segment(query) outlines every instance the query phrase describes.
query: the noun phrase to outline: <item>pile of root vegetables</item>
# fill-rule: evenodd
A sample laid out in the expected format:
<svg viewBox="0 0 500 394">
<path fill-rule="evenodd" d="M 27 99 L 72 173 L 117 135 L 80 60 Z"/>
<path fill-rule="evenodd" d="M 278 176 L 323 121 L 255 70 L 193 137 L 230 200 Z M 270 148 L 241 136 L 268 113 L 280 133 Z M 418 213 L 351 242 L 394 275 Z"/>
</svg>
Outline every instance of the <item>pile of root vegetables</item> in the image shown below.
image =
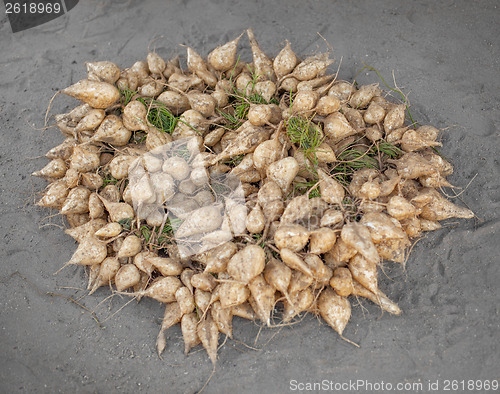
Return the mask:
<svg viewBox="0 0 500 394">
<path fill-rule="evenodd" d="M 288 43 L 273 60 L 260 49 L 251 30 L 246 31 L 254 59 L 247 63 L 236 54 L 241 36 L 213 50 L 205 60 L 189 46 L 184 66 L 177 57 L 166 61 L 154 52 L 125 70 L 106 60 L 87 64 L 88 78 L 60 91 L 84 102 L 68 113 L 55 116 L 56 125 L 67 139 L 46 154 L 50 162 L 34 175 L 46 178 L 50 183 L 37 205 L 58 210 L 67 219 L 67 233 L 80 243 L 67 265 L 87 266 L 89 293 L 103 287 L 139 299 L 146 296 L 165 304 L 165 313 L 156 344 L 160 355 L 166 345 L 165 330 L 180 322 L 186 353 L 201 342 L 213 363 L 216 359 L 220 333 L 232 338 L 232 316 L 256 320 L 269 327 L 288 323 L 308 312 L 321 316 L 341 337 L 349 320 L 352 297 L 364 297 L 391 314 L 401 314 L 401 309 L 378 288 L 377 274 L 383 260 L 404 265 L 411 242 L 425 232 L 441 228 L 439 221 L 453 217 L 472 218 L 473 212 L 450 202 L 441 192 L 441 188 L 451 186 L 444 178 L 452 173 L 452 166 L 437 152 L 439 129 L 406 123 L 406 105 L 390 100 L 376 84 L 362 86 L 338 79 L 326 71 L 333 62 L 327 52 L 299 59 Z"/>
</svg>

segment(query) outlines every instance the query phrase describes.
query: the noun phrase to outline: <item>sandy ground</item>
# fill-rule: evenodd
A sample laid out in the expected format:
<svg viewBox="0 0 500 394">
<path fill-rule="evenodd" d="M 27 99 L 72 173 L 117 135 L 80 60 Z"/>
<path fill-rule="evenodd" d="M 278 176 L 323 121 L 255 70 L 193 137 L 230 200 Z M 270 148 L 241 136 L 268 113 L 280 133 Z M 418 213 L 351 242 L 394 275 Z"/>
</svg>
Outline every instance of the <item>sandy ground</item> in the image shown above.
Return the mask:
<svg viewBox="0 0 500 394">
<path fill-rule="evenodd" d="M 220 351 L 216 371 L 204 393 L 284 393 L 299 390 L 298 383 L 319 382 L 347 383 L 359 380 L 374 384 L 423 383 L 421 391 L 408 388 L 404 392 L 430 392 L 428 382 L 438 383 L 438 392 L 444 392 L 446 379 L 500 379 L 499 257 L 500 253 L 499 109 L 500 7 L 497 1 L 344 1 L 308 0 L 266 1 L 222 0 L 97 2 L 83 0 L 69 14 L 38 27 L 13 35 L 3 10 L 0 25 L 0 106 L 1 132 L 0 321 L 0 392 L 74 393 L 191 393 L 200 390 L 213 370 L 203 350 L 184 356 L 180 327 L 168 331 L 168 348 L 162 360 L 157 357 L 154 346 L 163 307 L 154 301 L 133 302 L 114 315 L 128 301 L 119 297 L 108 299 L 107 289 L 85 298 L 85 271 L 73 266 L 53 275 L 69 258 L 77 246 L 58 226 L 62 221 L 32 203 L 46 183 L 28 175 L 46 164 L 44 153 L 63 140 L 56 128 L 41 132 L 46 107 L 53 93 L 85 77 L 84 61 L 110 60 L 124 67 L 146 57 L 149 43 L 165 58 L 184 51 L 178 44 L 188 44 L 205 56 L 210 49 L 235 37 L 245 28 L 252 26 L 263 49 L 275 56 L 288 38 L 296 52 L 304 55 L 328 48 L 318 32 L 332 45 L 337 66 L 342 58 L 339 78 L 352 79 L 365 63 L 378 69 L 389 83 L 393 78 L 408 95 L 415 120 L 447 130 L 442 135 L 443 153 L 452 160 L 456 171 L 448 180 L 462 187 L 475 180 L 459 197 L 478 215 L 476 220 L 451 221 L 441 230 L 428 235 L 415 246 L 405 270 L 387 263 L 379 286 L 405 310 L 402 316 L 381 315 L 380 310 L 366 302 L 356 307 L 344 335 L 361 345 L 359 349 L 339 339 L 332 329 L 312 317 L 279 331 L 263 329 L 251 322 L 234 319 L 235 340 L 229 340 Z M 65 112 L 77 104 L 74 99 L 58 96 L 51 113 Z M 345 387 L 342 392 L 388 392 L 387 388 Z M 376 74 L 361 72 L 358 78 L 361 83 L 380 82 Z M 241 52 L 245 58 L 250 54 L 247 41 L 242 39 Z M 87 311 L 94 311 L 101 325 Z M 79 300 L 80 306 L 67 299 Z"/>
</svg>

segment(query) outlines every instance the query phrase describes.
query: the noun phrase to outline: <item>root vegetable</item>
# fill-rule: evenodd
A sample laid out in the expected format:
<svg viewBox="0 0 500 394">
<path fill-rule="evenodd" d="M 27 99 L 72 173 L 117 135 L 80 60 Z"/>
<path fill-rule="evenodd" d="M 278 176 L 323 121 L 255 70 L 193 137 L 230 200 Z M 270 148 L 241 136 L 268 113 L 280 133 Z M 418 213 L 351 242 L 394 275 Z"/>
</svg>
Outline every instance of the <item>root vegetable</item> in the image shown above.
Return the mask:
<svg viewBox="0 0 500 394">
<path fill-rule="evenodd" d="M 333 204 L 337 204 L 341 205 L 345 195 L 344 189 L 340 183 L 336 181 L 321 169 L 318 169 L 318 174 L 320 178 L 320 183 L 319 185 L 321 196 L 327 203 Z"/>
<path fill-rule="evenodd" d="M 198 322 L 198 318 L 196 313 L 190 313 L 182 316 L 181 323 L 181 329 L 185 346 L 184 353 L 187 355 L 191 349 L 200 343 L 201 341 L 197 331 Z"/>
<path fill-rule="evenodd" d="M 307 195 L 295 197 L 288 203 L 281 217 L 281 224 L 285 225 L 289 225 L 295 222 L 309 217 L 312 213 L 313 208 L 311 200 L 309 199 Z"/>
<path fill-rule="evenodd" d="M 401 239 L 406 237 L 400 226 L 398 222 L 395 222 L 392 218 L 385 214 L 380 212 L 371 212 L 367 213 L 361 218 L 360 223 L 366 226 L 370 232 L 372 240 L 376 244 L 388 239 Z"/>
<path fill-rule="evenodd" d="M 213 115 L 215 110 L 216 103 L 214 99 L 210 95 L 194 91 L 192 91 L 187 94 L 187 98 L 189 102 L 191 109 L 197 111 L 205 117 L 209 117 Z"/>
<path fill-rule="evenodd" d="M 421 209 L 420 217 L 424 219 L 436 221 L 443 220 L 450 218 L 473 218 L 474 214 L 471 210 L 459 206 L 454 204 L 443 197 L 436 191 L 434 193 L 434 197 L 431 202 L 423 206 Z"/>
<path fill-rule="evenodd" d="M 125 178 L 128 174 L 129 169 L 136 160 L 136 157 L 128 155 L 118 155 L 111 160 L 108 165 L 111 175 L 116 179 L 121 179 Z"/>
<path fill-rule="evenodd" d="M 66 215 L 66 218 L 70 227 L 72 228 L 80 226 L 88 222 L 90 219 L 89 215 L 86 213 L 82 214 L 72 214 Z"/>
<path fill-rule="evenodd" d="M 370 232 L 366 226 L 362 224 L 354 222 L 351 222 L 344 225 L 341 232 L 341 237 L 345 244 L 354 249 L 366 258 L 370 263 L 378 264 L 380 260 L 379 256 L 371 238 Z"/>
<path fill-rule="evenodd" d="M 390 133 L 391 131 L 401 127 L 404 125 L 405 115 L 405 111 L 406 107 L 403 103 L 402 105 L 396 105 L 391 109 L 387 113 L 384 119 L 384 129 L 386 133 Z"/>
<path fill-rule="evenodd" d="M 312 276 L 312 272 L 310 268 L 304 261 L 300 256 L 291 250 L 286 248 L 280 249 L 280 255 L 282 260 L 286 265 L 292 269 L 298 270 L 308 276 Z"/>
<path fill-rule="evenodd" d="M 273 68 L 276 75 L 279 78 L 292 72 L 296 65 L 297 65 L 298 59 L 296 55 L 291 48 L 290 42 L 287 41 L 285 46 L 279 53 L 275 58 L 273 62 Z"/>
<path fill-rule="evenodd" d="M 293 270 L 290 281 L 290 283 L 287 290 L 288 294 L 295 294 L 311 286 L 313 282 L 313 277 L 296 270 Z M 288 301 L 293 304 L 293 300 Z"/>
<path fill-rule="evenodd" d="M 118 291 L 123 291 L 130 288 L 139 283 L 141 277 L 140 272 L 137 267 L 133 264 L 124 264 L 118 271 L 115 276 L 115 285 Z"/>
<path fill-rule="evenodd" d="M 61 208 L 61 213 L 66 215 L 69 214 L 76 214 L 87 213 L 89 208 L 89 199 L 91 192 L 87 188 L 82 186 L 78 186 L 70 190 L 66 199 L 63 204 Z"/>
<path fill-rule="evenodd" d="M 209 71 L 202 57 L 191 48 L 187 46 L 187 65 L 189 70 L 193 72 L 204 81 L 207 85 L 214 88 L 218 81 L 214 74 Z"/>
<path fill-rule="evenodd" d="M 300 81 L 305 81 L 310 80 L 316 77 L 322 75 L 326 71 L 327 67 L 335 61 L 329 59 L 329 53 L 324 53 L 322 54 L 315 55 L 307 58 L 298 64 L 290 75 L 294 77 Z"/>
<path fill-rule="evenodd" d="M 148 150 L 152 150 L 156 148 L 160 147 L 173 141 L 172 135 L 162 132 L 154 127 L 150 126 L 147 133 L 146 142 L 146 147 Z"/>
<path fill-rule="evenodd" d="M 446 176 L 453 174 L 453 166 L 448 162 L 440 156 L 436 154 L 430 150 L 425 150 L 421 152 L 420 151 L 420 155 L 437 170 L 438 170 L 441 175 Z"/>
<path fill-rule="evenodd" d="M 359 88 L 356 92 L 354 92 L 350 98 L 349 103 L 352 108 L 361 109 L 366 108 L 370 103 L 372 99 L 375 95 L 380 95 L 381 91 L 378 86 L 378 84 L 373 84 L 371 85 L 364 85 Z"/>
<path fill-rule="evenodd" d="M 353 278 L 357 280 L 361 284 L 372 292 L 376 292 L 378 290 L 377 267 L 375 263 L 369 261 L 359 254 L 358 254 L 350 259 L 348 266 L 352 274 Z"/>
<path fill-rule="evenodd" d="M 141 251 L 134 256 L 133 261 L 134 265 L 141 271 L 145 273 L 150 278 L 155 268 L 151 263 L 148 258 L 156 257 L 156 254 L 152 252 L 148 251 Z"/>
<path fill-rule="evenodd" d="M 370 182 L 375 178 L 379 176 L 379 172 L 377 170 L 370 168 L 365 168 L 357 171 L 353 174 L 351 182 L 348 187 L 351 194 L 357 197 L 364 198 L 362 194 L 361 189 L 366 182 Z"/>
<path fill-rule="evenodd" d="M 77 145 L 77 141 L 73 138 L 66 138 L 62 143 L 53 148 L 48 151 L 45 155 L 48 159 L 60 159 L 67 160 L 72 156 L 73 148 Z M 39 175 L 34 175 L 37 176 Z"/>
<path fill-rule="evenodd" d="M 182 283 L 185 286 L 189 289 L 191 293 L 195 292 L 191 283 L 191 278 L 196 272 L 189 268 L 187 268 L 183 270 L 180 276 Z"/>
<path fill-rule="evenodd" d="M 149 69 L 152 74 L 161 75 L 164 71 L 166 67 L 166 63 L 165 62 L 158 54 L 154 52 L 150 52 L 147 56 L 147 61 L 148 67 Z"/>
<path fill-rule="evenodd" d="M 226 335 L 230 338 L 232 338 L 232 313 L 231 308 L 222 308 L 220 301 L 217 301 L 212 304 L 211 311 L 212 317 L 217 325 L 218 329 L 222 334 Z"/>
<path fill-rule="evenodd" d="M 77 242 L 81 242 L 87 238 L 87 237 L 95 235 L 95 232 L 104 226 L 107 223 L 101 219 L 96 220 L 90 220 L 82 225 L 65 230 L 65 233 L 69 235 L 74 238 Z"/>
<path fill-rule="evenodd" d="M 324 264 L 321 258 L 317 255 L 308 253 L 304 257 L 304 261 L 310 268 L 316 283 L 315 287 L 317 288 L 327 285 L 333 273 L 332 269 Z"/>
<path fill-rule="evenodd" d="M 275 289 L 271 285 L 266 282 L 263 275 L 258 275 L 253 279 L 249 282 L 248 287 L 251 294 L 250 303 L 258 316 L 260 320 L 268 326 L 270 326 L 270 320 L 275 301 L 274 297 Z"/>
<path fill-rule="evenodd" d="M 438 222 L 437 221 L 420 218 L 419 218 L 421 230 L 424 231 L 433 231 L 442 228 L 442 225 Z"/>
<path fill-rule="evenodd" d="M 259 144 L 266 140 L 269 136 L 269 132 L 262 129 L 256 128 L 248 122 L 244 124 L 239 128 L 235 137 L 224 149 L 224 150 L 208 163 L 213 164 L 232 157 L 253 152 Z"/>
<path fill-rule="evenodd" d="M 103 184 L 103 179 L 99 174 L 91 173 L 83 173 L 85 174 L 81 174 L 81 182 L 83 186 L 91 190 L 97 190 L 101 188 Z"/>
<path fill-rule="evenodd" d="M 428 140 L 423 137 L 415 130 L 407 130 L 403 135 L 401 139 L 401 148 L 406 152 L 410 152 L 424 149 L 430 147 L 442 146 L 442 144 L 438 142 L 432 140 Z"/>
<path fill-rule="evenodd" d="M 318 307 L 320 314 L 327 323 L 342 337 L 343 332 L 351 316 L 351 306 L 347 298 L 339 296 L 331 289 L 327 288 L 320 294 L 318 301 Z"/>
<path fill-rule="evenodd" d="M 207 273 L 197 273 L 199 274 L 194 274 L 191 279 L 191 283 L 194 288 L 198 288 L 204 291 L 211 292 L 213 291 L 217 284 L 216 279 L 211 274 Z"/>
<path fill-rule="evenodd" d="M 408 129 L 408 127 L 400 127 L 393 130 L 388 131 L 388 133 L 386 130 L 386 141 L 393 144 L 400 142 L 403 135 Z"/>
<path fill-rule="evenodd" d="M 398 263 L 404 264 L 406 255 L 406 249 L 410 244 L 409 240 L 405 237 L 404 239 L 391 239 L 380 242 L 376 247 L 380 257 L 384 259 Z"/>
<path fill-rule="evenodd" d="M 272 259 L 267 263 L 263 272 L 264 277 L 267 282 L 277 290 L 287 297 L 289 296 L 287 294 L 291 279 L 292 275 L 292 271 L 289 267 L 279 260 L 274 258 L 270 258 Z"/>
<path fill-rule="evenodd" d="M 123 110 L 123 124 L 128 130 L 133 131 L 141 130 L 146 131 L 149 129 L 146 119 L 147 115 L 147 110 L 145 106 L 139 101 L 135 100 L 128 103 Z"/>
<path fill-rule="evenodd" d="M 267 102 L 269 102 L 273 97 L 277 89 L 275 83 L 271 81 L 260 81 L 255 84 L 254 88 L 254 92 L 259 95 Z M 273 116 L 273 114 L 270 115 Z"/>
<path fill-rule="evenodd" d="M 73 149 L 72 154 L 70 158 L 70 167 L 80 172 L 86 172 L 94 170 L 100 165 L 100 161 L 99 154 L 96 153 L 87 149 L 82 148 L 79 146 L 75 146 Z"/>
<path fill-rule="evenodd" d="M 341 104 L 339 99 L 335 97 L 328 96 L 324 96 L 319 99 L 315 109 L 316 113 L 321 116 L 327 116 L 339 110 Z"/>
<path fill-rule="evenodd" d="M 296 160 L 292 157 L 288 157 L 272 163 L 268 166 L 266 171 L 267 177 L 278 185 L 285 194 L 287 192 L 293 180 L 298 173 L 299 169 L 299 165 Z"/>
<path fill-rule="evenodd" d="M 146 261 L 152 265 L 161 275 L 166 276 L 175 276 L 179 275 L 183 272 L 183 268 L 180 262 L 173 258 L 167 257 L 150 256 L 146 258 Z"/>
<path fill-rule="evenodd" d="M 102 189 L 98 194 L 101 200 L 101 202 L 103 198 L 109 201 L 110 202 L 119 202 L 121 198 L 120 191 L 116 185 L 111 184 L 102 188 Z"/>
<path fill-rule="evenodd" d="M 207 352 L 210 359 L 215 366 L 216 362 L 217 354 L 219 331 L 216 322 L 212 319 L 211 314 L 208 314 L 205 319 L 200 321 L 197 326 L 197 330 L 198 336 L 203 346 Z"/>
<path fill-rule="evenodd" d="M 168 329 L 181 321 L 182 315 L 179 306 L 177 302 L 173 302 L 166 305 L 164 315 L 162 322 L 160 331 L 157 338 L 156 345 L 159 357 L 162 354 L 166 346 L 166 342 L 165 333 Z"/>
<path fill-rule="evenodd" d="M 334 209 L 327 209 L 322 216 L 320 224 L 321 227 L 331 227 L 343 222 L 344 218 L 342 212 Z"/>
<path fill-rule="evenodd" d="M 75 128 L 75 132 L 78 133 L 88 131 L 92 131 L 99 126 L 105 117 L 105 111 L 98 109 L 93 109 L 88 112 L 80 121 Z"/>
<path fill-rule="evenodd" d="M 374 142 L 379 141 L 382 139 L 383 135 L 381 131 L 378 127 L 367 127 L 365 130 L 365 135 L 370 141 Z M 370 121 L 365 118 L 366 123 L 370 123 Z M 366 112 L 365 115 L 366 117 Z M 371 119 L 373 118 L 368 118 Z"/>
<path fill-rule="evenodd" d="M 181 94 L 177 92 L 168 90 L 162 93 L 157 97 L 157 101 L 167 106 L 167 107 L 173 114 L 178 115 L 191 108 L 187 96 Z"/>
<path fill-rule="evenodd" d="M 294 224 L 296 225 L 284 225 L 279 228 L 274 235 L 274 239 L 276 246 L 280 249 L 286 248 L 294 252 L 297 252 L 303 249 L 308 242 L 310 233 L 306 228 L 300 225 Z"/>
<path fill-rule="evenodd" d="M 343 113 L 349 123 L 353 128 L 359 132 L 363 131 L 366 127 L 366 125 L 364 121 L 363 116 L 360 110 L 346 107 L 344 108 L 343 109 Z"/>
<path fill-rule="evenodd" d="M 227 267 L 227 272 L 236 280 L 247 283 L 262 272 L 265 266 L 265 252 L 261 247 L 254 245 L 248 245 L 230 258 Z"/>
<path fill-rule="evenodd" d="M 209 146 L 207 147 L 212 147 L 217 144 L 225 133 L 225 130 L 222 128 L 217 128 L 207 134 L 204 138 L 204 145 Z"/>
<path fill-rule="evenodd" d="M 225 281 L 227 282 L 222 282 L 219 286 L 220 301 L 222 308 L 234 307 L 243 303 L 249 299 L 250 293 L 249 289 L 245 284 L 232 281 Z"/>
<path fill-rule="evenodd" d="M 313 79 L 299 82 L 297 86 L 298 91 L 306 90 L 310 91 L 317 88 L 319 88 L 315 91 L 321 96 L 326 92 L 324 89 L 320 89 L 323 87 L 331 81 L 334 77 L 333 75 L 327 75 L 323 76 L 320 76 Z"/>
<path fill-rule="evenodd" d="M 33 172 L 32 175 L 35 176 L 47 178 L 62 178 L 66 173 L 67 167 L 65 161 L 61 158 L 55 158 L 48 163 L 45 167 L 38 171 Z"/>
<path fill-rule="evenodd" d="M 345 101 L 349 99 L 350 96 L 356 92 L 356 90 L 355 86 L 351 83 L 344 81 L 339 81 L 334 84 L 330 89 L 328 93 L 328 96 L 337 98 L 341 101 Z"/>
<path fill-rule="evenodd" d="M 433 187 L 437 188 L 446 187 L 453 187 L 451 188 L 455 187 L 447 181 L 446 180 L 439 172 L 435 172 L 435 173 L 429 175 L 425 175 L 421 177 L 419 177 L 419 181 L 422 186 L 427 187 Z"/>
<path fill-rule="evenodd" d="M 287 77 L 282 80 L 280 87 L 281 89 L 291 93 L 295 93 L 297 91 L 297 87 L 299 82 L 296 78 L 292 77 Z"/>
<path fill-rule="evenodd" d="M 236 52 L 238 43 L 242 35 L 229 42 L 214 49 L 207 57 L 208 64 L 214 69 L 218 71 L 224 72 L 228 71 L 234 67 L 236 60 Z"/>
<path fill-rule="evenodd" d="M 180 309 L 182 315 L 189 314 L 195 310 L 195 304 L 194 297 L 191 291 L 187 287 L 183 286 L 177 289 L 175 293 L 175 297 Z"/>
<path fill-rule="evenodd" d="M 122 146 L 126 145 L 129 141 L 132 134 L 130 130 L 123 126 L 123 122 L 118 116 L 114 115 L 108 115 L 102 122 L 91 139 L 91 141 L 98 141 L 112 144 L 118 146 Z"/>
<path fill-rule="evenodd" d="M 334 269 L 332 278 L 330 280 L 330 285 L 340 297 L 347 297 L 353 293 L 353 283 L 351 271 L 348 268 L 342 267 Z"/>
<path fill-rule="evenodd" d="M 118 235 L 122 232 L 122 226 L 118 223 L 112 222 L 101 228 L 95 232 L 95 235 L 101 237 L 106 238 L 110 238 L 114 237 Z"/>
<path fill-rule="evenodd" d="M 344 266 L 357 252 L 357 250 L 344 242 L 342 238 L 338 238 L 333 248 L 328 252 L 324 255 L 325 261 L 331 268 L 335 268 L 339 266 Z"/>
<path fill-rule="evenodd" d="M 173 276 L 166 277 L 160 277 L 155 280 L 151 284 L 146 290 L 130 294 L 135 295 L 146 296 L 156 300 L 163 303 L 170 303 L 175 301 L 175 295 L 178 288 L 182 286 L 181 281 L 177 278 Z M 115 281 L 116 284 L 116 278 Z"/>
<path fill-rule="evenodd" d="M 414 217 L 411 217 L 401 221 L 401 223 L 403 230 L 404 230 L 408 237 L 412 238 L 419 237 L 421 234 L 420 221 L 417 217 L 413 216 Z"/>
<path fill-rule="evenodd" d="M 303 90 L 299 90 L 295 96 L 292 103 L 291 108 L 292 112 L 302 113 L 310 111 L 315 108 L 318 101 L 319 97 L 318 93 L 314 91 Z"/>
<path fill-rule="evenodd" d="M 263 142 L 257 146 L 254 152 L 252 157 L 255 168 L 262 174 L 264 174 L 270 164 L 278 160 L 281 152 L 282 147 L 280 143 L 276 139 L 272 139 Z"/>
<path fill-rule="evenodd" d="M 296 316 L 301 313 L 308 310 L 312 306 L 314 302 L 314 294 L 310 288 L 307 288 L 297 293 L 290 294 L 290 298 L 291 302 L 287 300 L 284 301 L 283 322 L 286 323 L 292 320 Z"/>
<path fill-rule="evenodd" d="M 384 310 L 392 314 L 398 315 L 401 314 L 401 310 L 398 305 L 391 301 L 385 294 L 378 290 L 374 293 L 369 290 L 354 280 L 352 284 L 353 288 L 352 295 L 358 296 L 366 298 L 378 305 Z"/>
<path fill-rule="evenodd" d="M 359 191 L 359 196 L 362 198 L 371 200 L 375 199 L 380 196 L 381 192 L 381 188 L 379 183 L 374 181 L 369 181 L 364 183 L 361 187 Z"/>
<path fill-rule="evenodd" d="M 168 174 L 163 172 L 159 172 L 151 175 L 151 183 L 155 193 L 156 197 L 156 203 L 162 204 L 170 200 L 174 197 L 175 193 L 175 184 L 174 180 L 172 176 Z"/>
<path fill-rule="evenodd" d="M 219 207 L 213 206 L 206 206 L 192 211 L 186 219 L 180 226 L 175 233 L 177 238 L 186 238 L 198 234 L 212 231 L 218 229 L 222 222 L 222 218 Z"/>
<path fill-rule="evenodd" d="M 260 233 L 264 230 L 265 226 L 265 217 L 259 205 L 256 205 L 249 213 L 246 219 L 246 229 L 252 234 Z"/>
<path fill-rule="evenodd" d="M 106 109 L 115 103 L 120 97 L 120 92 L 116 87 L 106 82 L 93 81 L 87 80 L 81 80 L 75 84 L 62 90 L 61 92 L 89 104 L 91 107 L 99 109 Z"/>
<path fill-rule="evenodd" d="M 217 273 L 225 271 L 230 258 L 236 253 L 238 249 L 236 245 L 232 242 L 227 242 L 197 256 L 198 260 L 206 265 L 204 272 L 211 273 Z"/>
<path fill-rule="evenodd" d="M 336 161 L 337 160 L 335 154 L 332 149 L 327 143 L 323 142 L 318 147 L 316 152 L 316 156 L 319 163 L 332 163 Z"/>
<path fill-rule="evenodd" d="M 270 122 L 272 114 L 272 110 L 268 105 L 260 104 L 258 105 L 251 106 L 248 112 L 248 119 L 252 125 L 257 126 L 263 126 Z"/>
<path fill-rule="evenodd" d="M 88 79 L 92 81 L 100 81 L 105 82 L 109 84 L 113 84 L 119 79 L 120 75 L 120 69 L 115 63 L 108 61 L 99 61 L 97 62 L 90 62 L 86 63 L 88 74 Z"/>
<path fill-rule="evenodd" d="M 101 263 L 98 272 L 98 274 L 95 280 L 89 293 L 89 295 L 93 294 L 99 287 L 106 285 L 110 285 L 115 276 L 120 268 L 120 264 L 118 258 L 114 257 L 108 257 Z"/>
<path fill-rule="evenodd" d="M 109 214 L 110 217 L 113 222 L 119 222 L 125 219 L 134 218 L 135 214 L 134 210 L 129 204 L 125 203 L 112 202 L 100 196 L 101 200 Z"/>
<path fill-rule="evenodd" d="M 326 117 L 324 121 L 324 131 L 327 136 L 336 142 L 351 135 L 357 134 L 357 130 L 353 128 L 349 122 L 344 115 L 339 112 L 334 112 Z"/>
<path fill-rule="evenodd" d="M 273 62 L 265 54 L 260 48 L 256 40 L 252 29 L 247 29 L 247 35 L 250 42 L 253 58 L 254 71 L 258 81 L 262 81 L 268 79 L 272 80 L 276 78 L 275 77 L 273 66 Z"/>
<path fill-rule="evenodd" d="M 66 173 L 63 179 L 62 179 L 66 185 L 70 189 L 75 187 L 79 184 L 81 176 L 81 173 L 76 170 L 73 168 L 69 168 L 66 172 Z"/>
<path fill-rule="evenodd" d="M 199 89 L 204 87 L 203 80 L 196 75 L 195 74 L 191 75 L 186 75 L 180 72 L 180 70 L 172 73 L 168 78 L 168 86 L 173 89 L 177 92 L 180 91 L 185 92 L 192 88 L 195 89 Z"/>
<path fill-rule="evenodd" d="M 408 200 L 401 196 L 393 196 L 389 201 L 387 208 L 387 212 L 393 217 L 400 221 L 414 216 L 418 213 L 416 209 Z"/>
<path fill-rule="evenodd" d="M 332 249 L 335 244 L 337 238 L 335 233 L 331 228 L 322 227 L 317 230 L 311 232 L 310 239 L 310 253 L 315 254 L 322 254 L 327 252 Z"/>
</svg>

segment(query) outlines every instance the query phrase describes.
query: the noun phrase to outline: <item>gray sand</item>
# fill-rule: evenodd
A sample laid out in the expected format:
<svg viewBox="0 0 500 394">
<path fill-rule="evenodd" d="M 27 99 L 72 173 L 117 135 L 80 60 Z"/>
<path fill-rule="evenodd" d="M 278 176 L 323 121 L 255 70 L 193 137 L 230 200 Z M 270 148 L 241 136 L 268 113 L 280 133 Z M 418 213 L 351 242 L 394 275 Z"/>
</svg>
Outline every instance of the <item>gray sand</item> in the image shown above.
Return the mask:
<svg viewBox="0 0 500 394">
<path fill-rule="evenodd" d="M 188 44 L 205 56 L 210 49 L 237 36 L 244 28 L 253 27 L 262 49 L 275 56 L 288 38 L 296 52 L 305 55 L 328 48 L 318 32 L 332 45 L 336 60 L 333 71 L 342 59 L 339 78 L 351 80 L 364 63 L 376 67 L 390 84 L 394 76 L 398 86 L 408 94 L 415 120 L 447 130 L 442 135 L 443 153 L 453 161 L 455 172 L 448 181 L 461 187 L 473 182 L 459 197 L 477 214 L 478 220 L 449 221 L 443 229 L 428 235 L 415 246 L 405 271 L 389 262 L 380 276 L 380 287 L 404 309 L 400 318 L 384 314 L 368 301 L 356 307 L 344 335 L 360 345 L 358 349 L 340 339 L 333 330 L 313 317 L 279 331 L 263 329 L 251 322 L 235 319 L 234 336 L 220 351 L 216 371 L 204 393 L 262 393 L 299 391 L 295 383 L 320 382 L 346 383 L 360 379 L 372 383 L 423 383 L 423 392 L 429 392 L 428 382 L 438 382 L 442 393 L 446 379 L 500 379 L 499 257 L 500 253 L 499 111 L 500 7 L 497 1 L 342 1 L 310 0 L 266 1 L 220 0 L 109 2 L 84 0 L 66 15 L 40 26 L 13 35 L 3 11 L 0 28 L 1 68 L 0 118 L 2 123 L 1 176 L 0 324 L 0 393 L 26 392 L 47 393 L 61 392 L 94 393 L 108 392 L 191 393 L 201 389 L 213 370 L 204 350 L 184 356 L 180 327 L 168 330 L 168 347 L 161 361 L 154 352 L 163 307 L 155 301 L 133 302 L 112 316 L 128 299 L 117 297 L 104 301 L 110 293 L 105 289 L 85 298 L 86 277 L 82 268 L 69 267 L 53 275 L 70 257 L 77 244 L 57 226 L 63 224 L 58 217 L 48 218 L 49 212 L 32 204 L 46 183 L 28 175 L 48 162 L 42 155 L 64 139 L 55 128 L 40 132 L 49 100 L 55 92 L 85 77 L 85 61 L 110 60 L 125 68 L 146 57 L 149 45 L 166 58 L 185 51 L 178 44 Z M 51 113 L 65 112 L 78 104 L 74 99 L 58 96 Z M 380 82 L 376 74 L 362 72 L 357 79 L 362 83 Z M 86 310 L 64 297 L 72 297 L 104 321 L 101 328 Z M 250 56 L 248 41 L 241 40 L 241 54 Z M 367 392 L 364 387 L 349 391 L 342 392 Z"/>
</svg>

